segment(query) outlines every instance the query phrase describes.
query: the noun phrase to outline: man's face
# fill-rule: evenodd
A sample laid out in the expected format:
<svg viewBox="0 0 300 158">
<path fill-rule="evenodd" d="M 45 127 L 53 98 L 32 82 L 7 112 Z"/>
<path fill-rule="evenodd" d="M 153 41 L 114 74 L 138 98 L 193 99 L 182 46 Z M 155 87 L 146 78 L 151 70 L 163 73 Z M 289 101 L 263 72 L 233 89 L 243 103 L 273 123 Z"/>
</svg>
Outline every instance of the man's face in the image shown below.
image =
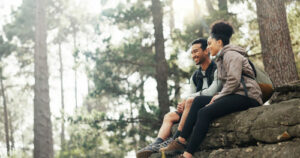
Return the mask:
<svg viewBox="0 0 300 158">
<path fill-rule="evenodd" d="M 201 47 L 201 44 L 193 44 L 191 50 L 192 48 L 191 53 L 192 59 L 193 59 L 196 65 L 198 65 L 202 63 L 206 60 L 207 51 L 203 51 Z"/>
</svg>

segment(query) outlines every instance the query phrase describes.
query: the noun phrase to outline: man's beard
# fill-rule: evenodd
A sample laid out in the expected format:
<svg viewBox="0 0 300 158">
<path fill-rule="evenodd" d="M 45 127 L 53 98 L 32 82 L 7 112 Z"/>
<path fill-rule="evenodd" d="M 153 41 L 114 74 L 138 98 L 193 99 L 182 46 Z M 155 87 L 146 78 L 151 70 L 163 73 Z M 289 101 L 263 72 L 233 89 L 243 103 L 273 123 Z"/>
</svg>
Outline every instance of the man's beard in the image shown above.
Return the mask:
<svg viewBox="0 0 300 158">
<path fill-rule="evenodd" d="M 195 64 L 197 65 L 201 65 L 203 62 L 204 64 L 205 58 L 201 58 L 198 63 Z"/>
</svg>

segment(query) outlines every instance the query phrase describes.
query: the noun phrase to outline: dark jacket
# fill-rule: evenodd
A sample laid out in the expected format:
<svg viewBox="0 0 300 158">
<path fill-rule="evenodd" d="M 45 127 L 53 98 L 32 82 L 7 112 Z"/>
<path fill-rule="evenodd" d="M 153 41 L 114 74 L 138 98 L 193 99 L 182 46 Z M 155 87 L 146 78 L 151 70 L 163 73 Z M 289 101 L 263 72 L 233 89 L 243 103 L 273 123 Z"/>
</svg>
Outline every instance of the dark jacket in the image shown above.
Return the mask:
<svg viewBox="0 0 300 158">
<path fill-rule="evenodd" d="M 211 61 L 210 65 L 208 67 L 205 72 L 205 76 L 203 76 L 202 71 L 201 73 L 202 69 L 200 66 L 199 69 L 195 71 L 192 78 L 194 83 L 195 84 L 197 88 L 196 90 L 197 92 L 201 90 L 202 90 L 203 82 L 203 78 L 206 77 L 207 77 L 208 87 L 211 85 L 214 79 L 214 73 L 217 68 L 217 64 L 216 66 L 215 62 Z"/>
</svg>

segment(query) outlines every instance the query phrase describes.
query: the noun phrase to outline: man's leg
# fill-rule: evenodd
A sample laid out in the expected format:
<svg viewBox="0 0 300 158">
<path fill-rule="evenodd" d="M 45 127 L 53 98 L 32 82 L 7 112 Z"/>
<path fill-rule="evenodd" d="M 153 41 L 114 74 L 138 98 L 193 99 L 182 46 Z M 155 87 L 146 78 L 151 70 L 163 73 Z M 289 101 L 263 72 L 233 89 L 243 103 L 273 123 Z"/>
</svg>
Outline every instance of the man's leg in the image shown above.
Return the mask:
<svg viewBox="0 0 300 158">
<path fill-rule="evenodd" d="M 191 107 L 186 117 L 186 122 L 182 124 L 184 124 L 183 128 L 182 128 L 183 130 L 180 135 L 184 134 L 182 133 L 188 134 L 186 133 L 190 134 L 192 131 L 194 127 L 195 122 L 196 123 L 198 111 L 202 108 L 209 103 L 212 98 L 211 96 L 197 96 L 192 103 Z M 166 147 L 159 150 L 164 151 L 174 151 L 172 150 L 177 149 L 182 146 L 176 142 L 179 142 L 176 140 L 173 141 Z M 180 136 L 178 139 L 181 138 Z"/>
<path fill-rule="evenodd" d="M 171 129 L 174 123 L 178 122 L 180 118 L 180 116 L 175 112 L 170 112 L 168 113 L 164 116 L 163 123 L 160 129 L 158 134 L 158 138 L 160 138 L 164 140 L 166 140 L 171 134 Z"/>
<path fill-rule="evenodd" d="M 158 152 L 160 148 L 161 148 L 160 143 L 166 142 L 168 141 L 164 141 L 171 135 L 171 129 L 174 123 L 178 122 L 180 120 L 180 116 L 175 112 L 168 112 L 164 117 L 163 123 L 159 131 L 158 136 L 155 141 L 155 142 L 138 151 L 136 154 L 136 157 L 139 158 L 144 158 L 148 157 L 153 153 Z"/>
<path fill-rule="evenodd" d="M 189 112 L 192 104 L 194 100 L 194 98 L 188 98 L 185 103 L 185 105 L 183 113 L 181 119 L 179 123 L 178 128 L 177 130 L 180 131 L 182 131 L 184 125 Z"/>
</svg>

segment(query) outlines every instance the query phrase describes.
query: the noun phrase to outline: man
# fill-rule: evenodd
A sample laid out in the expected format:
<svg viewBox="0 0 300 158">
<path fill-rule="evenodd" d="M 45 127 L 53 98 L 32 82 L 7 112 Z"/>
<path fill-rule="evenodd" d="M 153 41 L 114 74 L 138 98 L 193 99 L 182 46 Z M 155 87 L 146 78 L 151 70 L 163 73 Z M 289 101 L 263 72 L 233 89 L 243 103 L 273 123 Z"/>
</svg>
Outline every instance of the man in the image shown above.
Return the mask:
<svg viewBox="0 0 300 158">
<path fill-rule="evenodd" d="M 217 67 L 215 63 L 211 61 L 209 53 L 206 48 L 207 46 L 207 40 L 202 38 L 192 41 L 191 56 L 194 61 L 196 65 L 200 65 L 198 70 L 195 71 L 191 77 L 190 82 L 190 91 L 187 98 L 180 103 L 179 103 L 177 107 L 177 111 L 168 113 L 164 116 L 163 123 L 159 131 L 158 136 L 154 142 L 144 148 L 140 150 L 136 153 L 137 158 L 145 158 L 149 157 L 153 153 L 158 152 L 160 148 L 165 147 L 173 140 L 179 136 L 181 132 L 188 114 L 193 101 L 196 96 L 212 96 L 221 89 L 221 82 L 217 80 L 217 73 L 216 69 Z M 176 123 L 179 122 L 178 128 L 175 134 L 171 138 L 167 139 L 171 134 L 171 129 L 174 123 Z"/>
</svg>

